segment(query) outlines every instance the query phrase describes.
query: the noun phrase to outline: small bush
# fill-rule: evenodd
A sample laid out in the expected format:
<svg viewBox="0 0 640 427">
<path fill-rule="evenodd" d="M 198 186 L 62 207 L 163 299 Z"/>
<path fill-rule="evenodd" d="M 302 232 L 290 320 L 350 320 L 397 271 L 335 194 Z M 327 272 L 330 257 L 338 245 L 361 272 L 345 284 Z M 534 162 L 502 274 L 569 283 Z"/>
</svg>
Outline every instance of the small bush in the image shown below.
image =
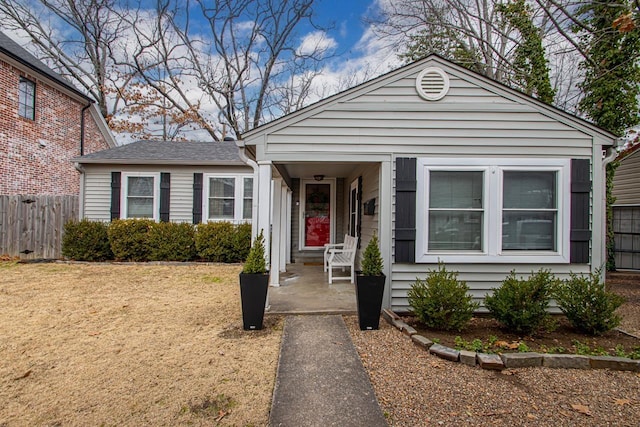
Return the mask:
<svg viewBox="0 0 640 427">
<path fill-rule="evenodd" d="M 113 221 L 109 227 L 108 234 L 111 249 L 116 259 L 120 261 L 148 261 L 150 254 L 149 233 L 152 227 L 156 224 L 154 221 L 146 219 L 133 219 L 119 220 Z"/>
<path fill-rule="evenodd" d="M 523 278 L 518 279 L 514 271 L 503 281 L 501 287 L 494 290 L 493 295 L 485 295 L 485 306 L 494 318 L 510 331 L 519 334 L 528 334 L 537 330 L 544 322 L 548 315 L 547 310 L 550 300 L 552 288 L 557 281 L 549 271 L 542 269 L 536 273 L 532 273 L 527 279 Z"/>
<path fill-rule="evenodd" d="M 111 250 L 107 232 L 108 228 L 108 224 L 101 222 L 95 222 L 84 219 L 80 221 L 70 221 L 65 224 L 64 229 L 64 234 L 62 242 L 62 255 L 67 258 L 79 261 L 102 261 L 114 258 Z"/>
<path fill-rule="evenodd" d="M 252 245 L 246 261 L 243 267 L 243 273 L 250 274 L 264 274 L 267 272 L 266 268 L 265 251 L 263 231 L 261 230 L 259 234 L 256 238 Z"/>
<path fill-rule="evenodd" d="M 235 256 L 234 238 L 235 232 L 233 224 L 226 222 L 209 222 L 198 225 L 196 233 L 196 248 L 198 256 L 206 261 L 221 262 L 227 263 L 234 262 Z"/>
<path fill-rule="evenodd" d="M 624 298 L 607 290 L 605 284 L 600 282 L 600 269 L 588 275 L 578 275 L 571 273 L 569 278 L 557 286 L 553 295 L 562 311 L 575 328 L 582 332 L 593 335 L 598 335 L 608 331 L 618 326 L 621 320 L 620 316 L 615 313 L 616 309 L 624 302 Z"/>
<path fill-rule="evenodd" d="M 233 243 L 234 250 L 233 251 L 233 258 L 231 262 L 244 262 L 247 258 L 251 245 L 251 236 L 252 228 L 251 224 L 247 223 L 243 223 L 235 226 L 235 231 Z"/>
<path fill-rule="evenodd" d="M 155 261 L 189 261 L 194 259 L 196 255 L 195 246 L 195 231 L 193 225 L 186 223 L 159 222 L 161 223 L 154 223 L 150 230 L 148 235 L 150 250 L 149 259 Z"/>
<path fill-rule="evenodd" d="M 472 297 L 468 293 L 469 289 L 465 282 L 457 280 L 458 272 L 448 272 L 443 263 L 438 263 L 438 270 L 430 270 L 425 280 L 416 279 L 408 293 L 409 303 L 413 311 L 420 321 L 430 328 L 449 330 L 463 330 L 480 304 L 472 302 Z"/>
<path fill-rule="evenodd" d="M 362 274 L 365 276 L 381 276 L 383 273 L 383 260 L 380 252 L 377 234 L 375 231 L 364 252 L 361 264 L 362 268 Z"/>
</svg>

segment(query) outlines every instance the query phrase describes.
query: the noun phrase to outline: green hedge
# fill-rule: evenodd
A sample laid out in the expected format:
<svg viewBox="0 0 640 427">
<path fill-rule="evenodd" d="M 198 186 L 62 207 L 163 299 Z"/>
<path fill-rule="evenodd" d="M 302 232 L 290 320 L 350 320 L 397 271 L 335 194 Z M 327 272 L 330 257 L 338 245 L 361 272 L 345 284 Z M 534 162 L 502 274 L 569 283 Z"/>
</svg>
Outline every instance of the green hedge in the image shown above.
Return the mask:
<svg viewBox="0 0 640 427">
<path fill-rule="evenodd" d="M 209 223 L 198 224 L 196 234 L 196 247 L 198 256 L 203 260 L 208 261 L 230 263 L 242 262 L 246 260 L 251 244 L 251 224 L 244 224 L 235 226 L 227 222 L 209 222 Z"/>
<path fill-rule="evenodd" d="M 234 225 L 228 222 L 212 222 L 196 226 L 186 223 L 156 222 L 144 219 L 131 219 L 129 220 L 115 220 L 110 223 L 96 222 L 87 220 L 66 223 L 63 244 L 63 256 L 70 259 L 88 261 L 102 261 L 112 259 L 123 261 L 190 261 L 197 260 L 232 263 L 245 262 L 251 245 L 251 224 Z"/>
<path fill-rule="evenodd" d="M 150 259 L 151 251 L 149 240 L 150 229 L 157 224 L 153 220 L 141 219 L 132 219 L 120 220 L 118 219 L 111 222 L 108 231 L 109 241 L 116 260 L 121 261 L 147 261 Z"/>
<path fill-rule="evenodd" d="M 113 254 L 109 242 L 107 233 L 109 224 L 102 222 L 95 222 L 84 219 L 80 221 L 70 221 L 65 224 L 64 229 L 64 234 L 62 242 L 62 255 L 67 258 L 79 261 L 103 261 L 113 259 Z"/>
<path fill-rule="evenodd" d="M 155 261 L 191 261 L 196 258 L 195 239 L 195 229 L 193 225 L 189 223 L 160 222 L 154 224 L 149 231 L 148 240 L 150 251 L 149 259 Z"/>
</svg>

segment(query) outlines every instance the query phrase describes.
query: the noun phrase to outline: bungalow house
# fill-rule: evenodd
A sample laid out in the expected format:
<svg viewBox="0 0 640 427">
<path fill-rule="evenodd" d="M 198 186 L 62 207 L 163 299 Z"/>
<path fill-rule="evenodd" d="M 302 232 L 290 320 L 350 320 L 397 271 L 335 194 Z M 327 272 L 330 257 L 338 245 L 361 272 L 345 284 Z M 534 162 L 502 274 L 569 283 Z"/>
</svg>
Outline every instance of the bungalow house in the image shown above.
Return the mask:
<svg viewBox="0 0 640 427">
<path fill-rule="evenodd" d="M 496 287 L 513 270 L 522 275 L 545 267 L 560 277 L 593 271 L 604 264 L 604 165 L 615 157 L 614 136 L 587 122 L 432 54 L 425 58 L 244 133 L 235 152 L 231 142 L 180 144 L 138 143 L 75 159 L 84 170 L 82 216 L 98 220 L 143 216 L 166 220 L 195 222 L 228 218 L 237 221 L 252 218 L 254 233 L 265 230 L 271 274 L 271 286 L 278 286 L 289 262 L 320 262 L 325 243 L 341 243 L 346 234 L 359 238 L 360 253 L 375 232 L 379 237 L 387 280 L 383 305 L 399 311 L 408 310 L 407 292 L 413 282 L 442 261 L 466 281 L 477 300 Z"/>
<path fill-rule="evenodd" d="M 407 292 L 416 277 L 422 277 L 441 260 L 467 282 L 475 298 L 481 299 L 513 270 L 522 275 L 545 267 L 561 278 L 571 273 L 587 273 L 604 265 L 604 165 L 615 157 L 615 136 L 587 122 L 437 56 L 432 55 L 245 133 L 238 145 L 254 171 L 257 208 L 256 229 L 271 230 L 271 284 L 277 286 L 288 263 L 321 252 L 325 243 L 340 242 L 345 233 L 357 236 L 363 249 L 375 231 L 379 236 L 387 280 L 383 305 L 402 312 L 408 310 Z"/>
<path fill-rule="evenodd" d="M 70 161 L 73 157 L 116 146 L 116 142 L 95 103 L 88 97 L 6 35 L 0 31 L 0 255 L 5 254 L 27 258 L 55 258 L 60 256 L 62 224 L 70 219 L 77 219 L 80 182 L 80 174 Z"/>
<path fill-rule="evenodd" d="M 82 171 L 80 217 L 98 221 L 109 221 L 113 219 L 146 218 L 163 221 L 200 223 L 210 220 L 222 220 L 236 222 L 252 221 L 253 170 L 241 160 L 237 147 L 232 140 L 218 143 L 138 141 L 133 143 L 75 158 L 74 160 Z"/>
<path fill-rule="evenodd" d="M 621 153 L 618 158 L 619 164 L 616 170 L 613 181 L 613 195 L 615 199 L 613 206 L 613 217 L 615 264 L 617 269 L 640 269 L 640 194 L 638 190 L 640 183 L 640 144 L 636 144 Z"/>
</svg>

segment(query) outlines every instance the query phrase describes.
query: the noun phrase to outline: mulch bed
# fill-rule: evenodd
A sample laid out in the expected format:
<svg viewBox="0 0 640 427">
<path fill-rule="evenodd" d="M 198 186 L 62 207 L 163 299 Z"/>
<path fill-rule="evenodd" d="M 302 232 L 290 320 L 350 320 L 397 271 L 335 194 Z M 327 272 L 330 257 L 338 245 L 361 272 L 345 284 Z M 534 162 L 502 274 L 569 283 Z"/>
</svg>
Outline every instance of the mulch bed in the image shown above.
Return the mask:
<svg viewBox="0 0 640 427">
<path fill-rule="evenodd" d="M 521 336 L 505 331 L 495 319 L 484 317 L 476 317 L 471 320 L 467 328 L 460 332 L 456 331 L 443 331 L 426 328 L 414 316 L 404 316 L 403 320 L 418 330 L 418 333 L 433 341 L 452 348 L 467 347 L 468 351 L 476 339 L 480 340 L 483 348 L 476 348 L 472 350 L 495 353 L 529 351 L 545 353 L 557 353 L 578 354 L 587 350 L 586 345 L 592 354 L 599 354 L 620 355 L 615 349 L 624 349 L 625 353 L 636 351 L 640 354 L 640 339 L 616 330 L 595 337 L 578 333 L 564 316 L 553 316 L 551 322 L 554 326 L 530 336 Z M 476 346 L 481 345 L 476 340 Z"/>
</svg>

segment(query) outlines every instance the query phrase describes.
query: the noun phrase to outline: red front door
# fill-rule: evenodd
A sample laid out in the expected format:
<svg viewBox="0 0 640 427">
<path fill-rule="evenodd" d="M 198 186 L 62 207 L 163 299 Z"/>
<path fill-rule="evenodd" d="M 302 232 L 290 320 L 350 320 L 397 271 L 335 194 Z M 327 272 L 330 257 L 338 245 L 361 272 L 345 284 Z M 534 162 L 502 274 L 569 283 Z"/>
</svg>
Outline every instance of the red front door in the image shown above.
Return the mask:
<svg viewBox="0 0 640 427">
<path fill-rule="evenodd" d="M 305 190 L 304 237 L 304 246 L 312 248 L 315 247 L 321 247 L 330 242 L 331 230 L 331 220 L 330 216 L 331 208 L 331 185 L 328 183 L 305 183 Z"/>
</svg>

